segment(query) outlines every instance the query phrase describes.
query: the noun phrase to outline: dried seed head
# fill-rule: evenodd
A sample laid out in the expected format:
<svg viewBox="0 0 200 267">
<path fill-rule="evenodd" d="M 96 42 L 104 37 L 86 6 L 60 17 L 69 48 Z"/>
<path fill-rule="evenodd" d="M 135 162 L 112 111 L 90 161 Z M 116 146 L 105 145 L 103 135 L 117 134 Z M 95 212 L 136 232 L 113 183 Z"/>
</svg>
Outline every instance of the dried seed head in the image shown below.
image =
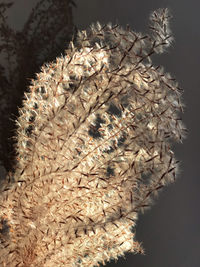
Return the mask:
<svg viewBox="0 0 200 267">
<path fill-rule="evenodd" d="M 180 98 L 180 90 L 169 74 L 165 74 L 162 69 L 151 64 L 150 56 L 155 52 L 160 52 L 172 42 L 168 26 L 168 12 L 166 8 L 154 12 L 151 17 L 151 28 L 153 34 L 144 36 L 118 26 L 95 24 L 88 31 L 79 32 L 76 45 L 72 44 L 65 55 L 42 67 L 41 71 L 33 81 L 22 107 L 18 121 L 17 150 L 19 160 L 14 176 L 17 183 L 2 195 L 3 200 L 1 218 L 7 214 L 7 221 L 10 228 L 9 239 L 1 244 L 1 264 L 24 266 L 98 266 L 98 262 L 104 263 L 112 258 L 116 258 L 128 251 L 137 252 L 142 251 L 139 245 L 134 239 L 134 234 L 131 230 L 135 223 L 138 212 L 150 205 L 152 196 L 167 183 L 175 179 L 177 163 L 170 148 L 170 139 L 182 140 L 184 129 L 178 113 L 183 110 Z"/>
</svg>

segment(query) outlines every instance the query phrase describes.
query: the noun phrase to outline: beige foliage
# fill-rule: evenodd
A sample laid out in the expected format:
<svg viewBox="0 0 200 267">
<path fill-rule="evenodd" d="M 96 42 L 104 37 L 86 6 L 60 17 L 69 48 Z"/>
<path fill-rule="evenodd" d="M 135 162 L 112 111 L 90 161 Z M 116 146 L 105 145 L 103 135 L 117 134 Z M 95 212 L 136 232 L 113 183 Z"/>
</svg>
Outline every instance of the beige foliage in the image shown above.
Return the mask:
<svg viewBox="0 0 200 267">
<path fill-rule="evenodd" d="M 0 259 L 1 266 L 43 266 L 47 267 L 62 266 L 99 266 L 99 263 L 105 263 L 112 258 L 117 258 L 127 252 L 142 252 L 140 245 L 135 241 L 133 228 L 139 212 L 150 205 L 152 196 L 167 183 L 173 181 L 176 175 L 177 163 L 170 148 L 170 139 L 181 141 L 184 129 L 178 114 L 182 109 L 180 98 L 181 91 L 174 80 L 160 68 L 152 65 L 150 57 L 154 52 L 161 53 L 170 44 L 172 39 L 168 28 L 168 9 L 163 9 L 153 13 L 151 17 L 153 33 L 148 35 L 138 34 L 130 30 L 109 24 L 104 26 L 97 23 L 88 30 L 79 33 L 76 44 L 72 43 L 65 55 L 44 66 L 25 94 L 25 99 L 17 121 L 18 127 L 16 151 L 18 155 L 18 162 L 14 175 L 15 183 L 5 188 L 1 198 L 1 208 L 0 213 L 2 225 Z"/>
</svg>

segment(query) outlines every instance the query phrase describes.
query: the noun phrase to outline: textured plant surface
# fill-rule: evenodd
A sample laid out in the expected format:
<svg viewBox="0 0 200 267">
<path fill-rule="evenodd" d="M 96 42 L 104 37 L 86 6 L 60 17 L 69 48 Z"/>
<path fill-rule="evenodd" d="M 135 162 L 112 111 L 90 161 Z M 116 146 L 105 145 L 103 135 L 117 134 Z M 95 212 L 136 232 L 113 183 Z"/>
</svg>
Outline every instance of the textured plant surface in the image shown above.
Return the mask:
<svg viewBox="0 0 200 267">
<path fill-rule="evenodd" d="M 18 161 L 15 172 L 8 178 L 1 195 L 1 226 L 0 235 L 1 241 L 0 266 L 43 266 L 47 267 L 62 266 L 97 266 L 101 263 L 117 258 L 127 252 L 142 252 L 140 245 L 135 241 L 133 228 L 139 211 L 150 205 L 152 197 L 166 184 L 174 180 L 176 176 L 177 163 L 170 148 L 171 140 L 181 141 L 185 130 L 178 114 L 183 110 L 180 99 L 181 91 L 169 74 L 164 73 L 162 68 L 153 66 L 150 57 L 153 53 L 161 53 L 170 45 L 172 38 L 168 26 L 169 15 L 167 9 L 161 9 L 151 14 L 151 34 L 143 35 L 117 26 L 96 24 L 86 31 L 79 32 L 75 46 L 71 44 L 65 55 L 48 64 L 44 65 L 26 93 L 17 123 L 16 148 Z"/>
</svg>

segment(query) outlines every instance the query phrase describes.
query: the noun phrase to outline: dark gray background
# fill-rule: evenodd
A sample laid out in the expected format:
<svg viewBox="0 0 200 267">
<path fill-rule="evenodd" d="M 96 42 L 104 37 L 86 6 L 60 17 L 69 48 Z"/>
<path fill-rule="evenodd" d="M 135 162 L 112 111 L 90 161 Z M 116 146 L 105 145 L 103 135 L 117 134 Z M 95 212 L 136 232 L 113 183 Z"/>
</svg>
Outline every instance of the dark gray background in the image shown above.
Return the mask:
<svg viewBox="0 0 200 267">
<path fill-rule="evenodd" d="M 83 29 L 98 20 L 102 23 L 111 22 L 123 25 L 129 24 L 133 30 L 145 32 L 147 30 L 148 19 L 150 12 L 160 7 L 169 7 L 173 16 L 171 27 L 175 37 L 175 41 L 172 46 L 166 54 L 154 57 L 154 63 L 164 65 L 166 71 L 170 72 L 179 82 L 180 87 L 184 88 L 184 102 L 186 106 L 183 116 L 183 120 L 189 131 L 188 137 L 184 141 L 182 145 L 175 145 L 175 151 L 177 158 L 181 163 L 180 174 L 175 184 L 169 185 L 159 196 L 154 206 L 148 211 L 144 215 L 140 215 L 137 225 L 137 240 L 143 243 L 146 252 L 146 256 L 140 255 L 127 254 L 125 259 L 121 258 L 115 265 L 113 262 L 107 264 L 108 267 L 114 266 L 145 267 L 200 267 L 200 216 L 199 212 L 200 170 L 199 156 L 200 152 L 200 113 L 200 19 L 200 0 L 194 0 L 95 0 L 81 0 L 76 2 L 78 7 L 73 10 L 75 24 L 79 29 Z M 32 0 L 18 0 L 12 9 L 9 13 L 9 20 L 12 25 L 19 29 L 27 17 L 33 4 L 37 2 Z"/>
</svg>

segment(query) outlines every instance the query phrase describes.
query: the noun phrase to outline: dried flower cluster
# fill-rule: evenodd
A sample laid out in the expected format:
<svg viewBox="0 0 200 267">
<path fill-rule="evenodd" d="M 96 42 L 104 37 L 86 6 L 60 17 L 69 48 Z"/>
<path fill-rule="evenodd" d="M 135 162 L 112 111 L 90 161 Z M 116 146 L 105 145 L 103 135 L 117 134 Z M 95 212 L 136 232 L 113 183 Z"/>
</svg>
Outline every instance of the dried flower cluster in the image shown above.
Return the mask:
<svg viewBox="0 0 200 267">
<path fill-rule="evenodd" d="M 161 68 L 152 66 L 150 57 L 154 52 L 161 53 L 170 45 L 172 38 L 168 26 L 169 17 L 167 9 L 159 9 L 151 15 L 151 34 L 145 35 L 135 33 L 128 28 L 124 29 L 118 26 L 96 24 L 86 31 L 79 32 L 76 44 L 71 44 L 65 55 L 57 58 L 54 62 L 44 65 L 25 94 L 25 99 L 18 118 L 17 143 L 16 147 L 18 161 L 13 178 L 16 183 L 6 185 L 1 196 L 0 266 L 36 267 L 74 266 L 95 266 L 117 258 L 127 252 L 142 252 L 140 245 L 135 241 L 133 229 L 139 211 L 150 205 L 152 197 L 166 184 L 174 180 L 176 175 L 177 163 L 170 148 L 170 139 L 182 140 L 184 129 L 178 114 L 182 109 L 180 98 L 181 92 L 175 80 Z"/>
</svg>

